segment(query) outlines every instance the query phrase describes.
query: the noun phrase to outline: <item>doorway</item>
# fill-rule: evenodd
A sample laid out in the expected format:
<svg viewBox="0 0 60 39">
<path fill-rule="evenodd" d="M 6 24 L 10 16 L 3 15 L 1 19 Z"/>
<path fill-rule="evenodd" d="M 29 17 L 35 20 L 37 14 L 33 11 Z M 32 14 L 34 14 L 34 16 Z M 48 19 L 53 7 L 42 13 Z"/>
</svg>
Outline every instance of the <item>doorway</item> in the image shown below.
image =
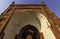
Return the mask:
<svg viewBox="0 0 60 39">
<path fill-rule="evenodd" d="M 36 27 L 35 27 L 31 25 L 26 25 L 26 26 L 22 28 L 18 36 L 19 37 L 15 39 L 40 39 L 40 35 L 39 32 Z"/>
</svg>

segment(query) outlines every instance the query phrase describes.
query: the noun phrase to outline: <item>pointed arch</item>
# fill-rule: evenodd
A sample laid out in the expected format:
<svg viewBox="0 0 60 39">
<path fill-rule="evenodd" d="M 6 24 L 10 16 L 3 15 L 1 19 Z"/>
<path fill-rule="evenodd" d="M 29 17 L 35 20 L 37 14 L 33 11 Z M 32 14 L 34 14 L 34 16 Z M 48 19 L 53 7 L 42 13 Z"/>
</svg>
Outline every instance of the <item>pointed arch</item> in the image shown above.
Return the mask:
<svg viewBox="0 0 60 39">
<path fill-rule="evenodd" d="M 40 39 L 40 37 L 38 29 L 32 25 L 28 25 L 24 26 L 21 30 L 19 34 L 20 37 L 18 38 L 22 39 L 26 39 L 27 36 L 30 35 L 32 36 L 32 39 Z"/>
</svg>

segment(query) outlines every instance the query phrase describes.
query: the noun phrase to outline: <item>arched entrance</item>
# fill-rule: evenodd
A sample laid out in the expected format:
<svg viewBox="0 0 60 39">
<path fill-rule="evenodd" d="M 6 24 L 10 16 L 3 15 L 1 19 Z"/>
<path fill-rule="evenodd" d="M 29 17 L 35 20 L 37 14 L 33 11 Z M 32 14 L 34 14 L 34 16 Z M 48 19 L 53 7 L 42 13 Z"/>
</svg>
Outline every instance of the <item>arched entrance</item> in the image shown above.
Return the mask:
<svg viewBox="0 0 60 39">
<path fill-rule="evenodd" d="M 28 26 L 23 27 L 20 32 L 18 38 L 19 39 L 40 39 L 39 31 L 33 26 L 31 25 L 26 25 Z M 16 37 L 16 39 L 17 39 L 17 38 Z"/>
</svg>

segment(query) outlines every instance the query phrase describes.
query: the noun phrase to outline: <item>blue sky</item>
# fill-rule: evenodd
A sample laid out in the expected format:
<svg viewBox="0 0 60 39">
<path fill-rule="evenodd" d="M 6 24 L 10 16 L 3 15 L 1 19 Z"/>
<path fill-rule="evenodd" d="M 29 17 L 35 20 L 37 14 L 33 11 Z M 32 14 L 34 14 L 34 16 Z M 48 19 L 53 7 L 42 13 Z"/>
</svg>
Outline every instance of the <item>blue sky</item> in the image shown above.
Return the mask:
<svg viewBox="0 0 60 39">
<path fill-rule="evenodd" d="M 0 13 L 1 13 L 7 9 L 10 4 L 14 1 L 15 1 L 16 4 L 39 4 L 43 1 L 44 1 L 51 10 L 60 18 L 60 0 L 4 0 L 0 0 Z"/>
</svg>

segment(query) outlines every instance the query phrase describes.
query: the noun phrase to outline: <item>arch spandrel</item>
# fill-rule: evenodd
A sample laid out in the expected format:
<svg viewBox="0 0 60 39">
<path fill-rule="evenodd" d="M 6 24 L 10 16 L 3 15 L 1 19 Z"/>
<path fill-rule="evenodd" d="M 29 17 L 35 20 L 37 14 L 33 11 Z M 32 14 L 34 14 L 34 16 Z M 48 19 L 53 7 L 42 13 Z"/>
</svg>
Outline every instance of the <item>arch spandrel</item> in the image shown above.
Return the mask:
<svg viewBox="0 0 60 39">
<path fill-rule="evenodd" d="M 17 27 L 20 27 L 20 29 L 17 29 L 19 30 L 26 25 L 31 24 L 32 26 L 33 24 L 35 28 L 36 26 L 39 31 L 41 30 L 40 21 L 37 16 L 37 13 L 35 11 L 31 10 L 26 10 L 28 11 L 24 11 L 19 13 L 15 13 L 13 17 L 14 19 L 15 17 L 14 21 L 13 19 L 14 23 L 16 23 L 15 19 L 17 19 L 17 24 L 21 25 Z M 20 18 L 20 19 L 19 20 L 19 18 Z M 20 31 L 18 31 L 18 32 L 19 32 Z"/>
</svg>

